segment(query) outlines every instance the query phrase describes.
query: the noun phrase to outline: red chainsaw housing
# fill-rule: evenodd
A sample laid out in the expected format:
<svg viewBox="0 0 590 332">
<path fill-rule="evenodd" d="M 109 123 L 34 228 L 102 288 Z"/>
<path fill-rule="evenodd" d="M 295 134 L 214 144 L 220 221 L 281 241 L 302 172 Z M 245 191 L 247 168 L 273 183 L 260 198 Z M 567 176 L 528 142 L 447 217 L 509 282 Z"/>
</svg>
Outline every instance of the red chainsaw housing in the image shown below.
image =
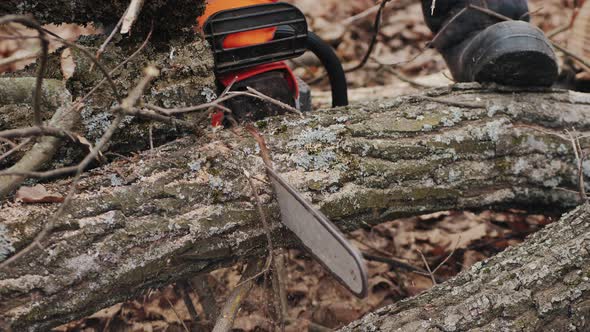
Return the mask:
<svg viewBox="0 0 590 332">
<path fill-rule="evenodd" d="M 297 82 L 293 73 L 286 63 L 282 61 L 278 62 L 260 65 L 235 72 L 224 74 L 216 78 L 225 88 L 233 82 L 239 82 L 260 74 L 271 71 L 282 71 L 293 93 L 294 98 L 298 98 L 299 92 Z M 270 28 L 261 29 L 250 31 L 242 32 L 230 35 L 223 41 L 223 48 L 233 48 L 260 44 L 273 40 L 276 29 L 274 26 Z M 210 16 L 220 11 L 225 10 L 242 7 L 276 2 L 279 0 L 209 0 L 204 14 L 196 20 L 200 29 Z M 223 121 L 224 115 L 223 111 L 218 111 L 212 115 L 212 126 L 221 126 Z"/>
</svg>

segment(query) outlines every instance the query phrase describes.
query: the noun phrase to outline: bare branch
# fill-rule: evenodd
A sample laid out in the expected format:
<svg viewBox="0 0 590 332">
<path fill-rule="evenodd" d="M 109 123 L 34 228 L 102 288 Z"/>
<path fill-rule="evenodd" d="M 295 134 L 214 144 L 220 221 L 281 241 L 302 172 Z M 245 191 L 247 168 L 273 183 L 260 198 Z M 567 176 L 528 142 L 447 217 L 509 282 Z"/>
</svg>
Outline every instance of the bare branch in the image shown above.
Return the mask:
<svg viewBox="0 0 590 332">
<path fill-rule="evenodd" d="M 0 173 L 0 198 L 4 197 L 15 189 L 28 177 L 28 173 L 33 173 L 51 159 L 57 150 L 61 138 L 67 137 L 73 139 L 73 135 L 69 130 L 73 128 L 79 116 L 79 112 L 69 112 L 68 110 L 70 101 L 66 99 L 72 97 L 68 94 L 63 96 L 65 105 L 57 109 L 52 117 L 48 126 L 27 128 L 0 132 L 0 136 L 7 138 L 20 137 L 43 136 L 48 135 L 48 137 L 44 137 L 38 142 L 15 164 L 11 167 Z M 12 153 L 18 149 L 15 149 L 8 152 Z M 68 90 L 64 90 L 64 94 Z"/>
<path fill-rule="evenodd" d="M 358 64 L 350 68 L 345 69 L 345 72 L 348 73 L 353 72 L 362 68 L 363 68 L 370 58 L 373 52 L 378 40 L 379 32 L 381 26 L 382 16 L 383 11 L 388 2 L 392 0 L 383 0 L 380 5 L 374 22 L 373 29 L 373 34 L 368 48 L 365 54 L 361 60 Z"/>
<path fill-rule="evenodd" d="M 0 161 L 4 160 L 5 159 L 14 153 L 21 149 L 31 141 L 31 139 L 29 138 L 27 138 L 17 145 L 5 153 L 1 155 L 0 156 Z"/>
<path fill-rule="evenodd" d="M 137 85 L 122 102 L 120 106 L 115 107 L 113 111 L 116 115 L 111 124 L 99 141 L 91 150 L 89 154 L 80 162 L 76 169 L 76 174 L 73 180 L 67 195 L 57 212 L 51 217 L 42 230 L 29 245 L 8 259 L 0 263 L 0 269 L 3 269 L 12 263 L 36 248 L 43 248 L 42 242 L 53 230 L 56 224 L 71 202 L 76 190 L 76 186 L 83 172 L 94 159 L 99 155 L 102 150 L 108 143 L 123 120 L 124 115 L 124 111 L 130 112 L 138 102 L 144 90 L 147 86 L 155 77 L 159 75 L 159 71 L 153 67 L 146 67 L 144 76 Z M 100 68 L 104 68 L 101 63 Z"/>
<path fill-rule="evenodd" d="M 24 138 L 28 137 L 49 136 L 57 137 L 62 138 L 70 138 L 74 140 L 75 134 L 67 130 L 61 128 L 48 126 L 40 126 L 38 127 L 31 127 L 15 129 L 0 131 L 0 137 L 5 138 Z"/>
<path fill-rule="evenodd" d="M 231 293 L 226 301 L 224 306 L 216 322 L 213 332 L 227 332 L 231 330 L 234 321 L 241 304 L 252 288 L 254 284 L 254 280 L 249 278 L 258 274 L 263 267 L 264 260 L 262 260 L 258 257 L 253 257 L 248 262 L 245 270 L 241 277 L 241 281 L 251 279 L 247 282 L 241 282 Z"/>
<path fill-rule="evenodd" d="M 142 8 L 145 0 L 132 0 L 123 17 L 123 21 L 121 29 L 121 34 L 128 34 L 131 29 L 134 23 L 137 19 Z"/>
<path fill-rule="evenodd" d="M 41 126 L 42 122 L 41 109 L 41 100 L 42 88 L 49 48 L 49 43 L 46 37 L 46 30 L 41 27 L 36 21 L 28 17 L 23 16 L 8 15 L 0 18 L 0 25 L 6 24 L 12 22 L 19 23 L 38 32 L 42 51 L 39 61 L 36 77 L 36 87 L 34 93 L 33 104 L 34 120 L 35 126 Z"/>
</svg>

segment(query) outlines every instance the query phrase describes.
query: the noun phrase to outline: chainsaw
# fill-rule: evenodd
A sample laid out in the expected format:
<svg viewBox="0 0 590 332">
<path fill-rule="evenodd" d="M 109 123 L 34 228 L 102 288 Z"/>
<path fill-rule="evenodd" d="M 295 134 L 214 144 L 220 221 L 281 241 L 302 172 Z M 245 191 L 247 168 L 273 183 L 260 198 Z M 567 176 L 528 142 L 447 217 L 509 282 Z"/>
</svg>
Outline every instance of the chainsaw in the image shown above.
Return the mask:
<svg viewBox="0 0 590 332">
<path fill-rule="evenodd" d="M 332 93 L 332 105 L 336 107 L 348 105 L 347 83 L 344 71 L 340 61 L 332 48 L 314 33 L 309 31 L 306 18 L 300 10 L 292 5 L 271 0 L 209 0 L 204 16 L 199 17 L 199 24 L 212 50 L 216 76 L 223 89 L 239 90 L 251 87 L 282 102 L 298 108 L 302 112 L 311 110 L 311 94 L 308 86 L 294 75 L 284 61 L 298 57 L 309 51 L 317 56 L 328 74 Z M 339 281 L 358 297 L 366 297 L 368 285 L 366 267 L 357 249 L 352 246 L 334 224 L 302 197 L 300 193 L 271 168 L 267 166 L 267 172 L 276 194 L 281 213 L 281 220 L 296 236 L 307 250 Z M 252 100 L 234 100 L 234 105 L 225 105 L 240 117 L 254 120 L 276 113 L 261 104 L 253 104 Z M 222 123 L 214 114 L 213 125 Z"/>
<path fill-rule="evenodd" d="M 332 106 L 348 106 L 348 97 L 346 77 L 340 61 L 332 48 L 313 32 L 308 31 L 307 20 L 301 11 L 292 5 L 271 0 L 217 0 L 209 1 L 204 15 L 199 18 L 199 24 L 213 52 L 215 72 L 222 89 L 233 83 L 232 89 L 238 90 L 248 84 L 254 88 L 261 85 L 262 92 L 299 109 L 303 112 L 311 110 L 311 95 L 309 87 L 294 75 L 284 61 L 298 57 L 309 51 L 316 55 L 327 72 L 332 92 Z M 264 86 L 259 77 L 271 74 L 284 76 L 280 79 L 288 84 L 287 93 L 283 93 L 279 87 L 285 83 L 270 79 L 270 86 Z M 274 112 L 260 112 L 256 116 L 248 118 L 257 120 L 265 116 L 274 115 Z M 236 103 L 238 113 L 246 104 L 241 101 Z M 292 99 L 280 97 L 289 93 Z M 246 4 L 263 3 L 256 5 Z"/>
</svg>

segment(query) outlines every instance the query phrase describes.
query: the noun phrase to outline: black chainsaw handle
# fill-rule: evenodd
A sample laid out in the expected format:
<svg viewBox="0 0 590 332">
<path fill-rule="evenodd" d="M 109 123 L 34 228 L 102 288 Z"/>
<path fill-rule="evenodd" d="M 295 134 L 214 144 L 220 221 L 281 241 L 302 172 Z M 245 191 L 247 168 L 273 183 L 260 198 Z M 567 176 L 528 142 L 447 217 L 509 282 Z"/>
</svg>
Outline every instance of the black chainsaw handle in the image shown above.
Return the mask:
<svg viewBox="0 0 590 332">
<path fill-rule="evenodd" d="M 329 78 L 332 94 L 332 103 L 333 107 L 344 106 L 348 106 L 348 88 L 345 73 L 339 58 L 338 57 L 331 46 L 314 33 L 308 30 L 307 45 L 308 50 L 318 57 L 323 66 L 326 70 Z M 292 28 L 288 26 L 279 26 L 275 34 L 275 38 L 283 38 L 294 35 L 294 32 Z"/>
<path fill-rule="evenodd" d="M 342 106 L 348 106 L 348 91 L 345 73 L 340 60 L 335 53 L 332 47 L 313 32 L 309 31 L 307 41 L 309 50 L 317 56 L 326 70 L 329 78 L 332 92 L 332 103 L 333 107 Z"/>
</svg>

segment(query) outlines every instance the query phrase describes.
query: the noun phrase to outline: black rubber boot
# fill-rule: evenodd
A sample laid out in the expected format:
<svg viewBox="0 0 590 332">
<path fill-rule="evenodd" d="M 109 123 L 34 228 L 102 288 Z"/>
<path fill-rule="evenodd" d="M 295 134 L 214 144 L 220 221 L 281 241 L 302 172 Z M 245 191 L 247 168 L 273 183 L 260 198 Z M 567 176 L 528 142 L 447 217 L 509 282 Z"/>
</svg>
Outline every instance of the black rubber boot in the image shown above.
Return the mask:
<svg viewBox="0 0 590 332">
<path fill-rule="evenodd" d="M 443 56 L 455 80 L 462 82 L 494 82 L 506 85 L 527 86 L 551 86 L 558 76 L 558 67 L 555 54 L 550 42 L 541 30 L 529 23 L 527 0 L 458 0 L 436 1 L 433 15 L 431 10 L 432 0 L 421 0 L 426 24 L 436 35 L 432 44 Z M 483 7 L 514 20 L 506 21 L 474 9 L 464 9 L 471 5 Z"/>
</svg>

